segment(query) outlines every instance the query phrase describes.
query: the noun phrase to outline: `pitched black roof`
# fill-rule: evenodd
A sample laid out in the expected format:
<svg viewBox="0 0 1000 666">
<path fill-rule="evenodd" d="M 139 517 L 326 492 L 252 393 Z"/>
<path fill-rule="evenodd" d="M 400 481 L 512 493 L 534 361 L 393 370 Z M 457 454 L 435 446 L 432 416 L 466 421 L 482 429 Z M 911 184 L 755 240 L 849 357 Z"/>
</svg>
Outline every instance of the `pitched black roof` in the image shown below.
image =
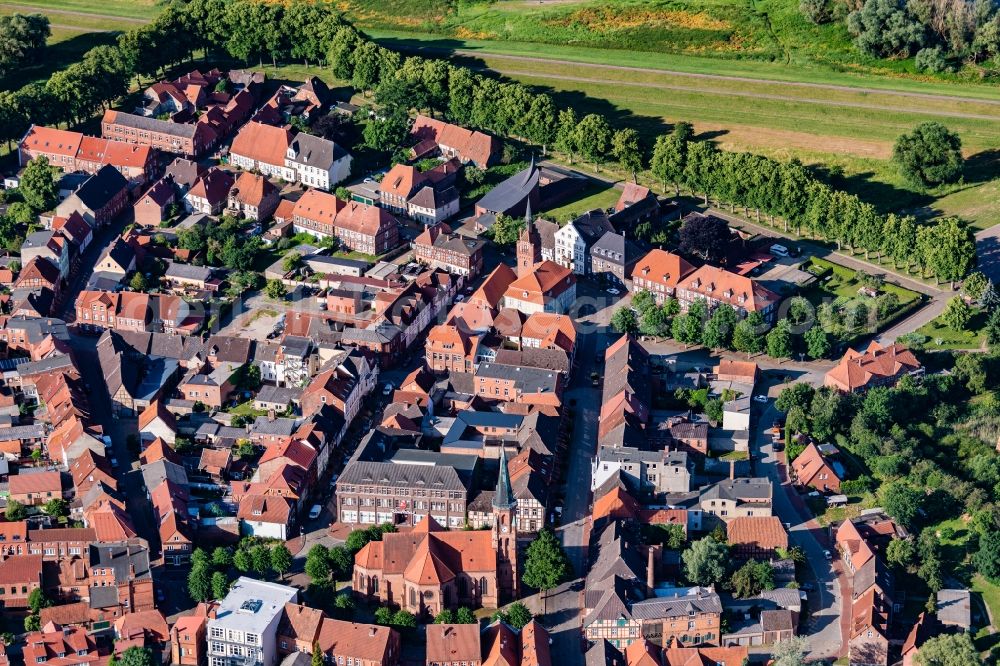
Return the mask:
<svg viewBox="0 0 1000 666">
<path fill-rule="evenodd" d="M 105 207 L 118 194 L 127 187 L 127 182 L 120 172 L 112 166 L 106 165 L 88 179 L 75 194 L 83 204 L 92 210 L 97 211 Z"/>
</svg>

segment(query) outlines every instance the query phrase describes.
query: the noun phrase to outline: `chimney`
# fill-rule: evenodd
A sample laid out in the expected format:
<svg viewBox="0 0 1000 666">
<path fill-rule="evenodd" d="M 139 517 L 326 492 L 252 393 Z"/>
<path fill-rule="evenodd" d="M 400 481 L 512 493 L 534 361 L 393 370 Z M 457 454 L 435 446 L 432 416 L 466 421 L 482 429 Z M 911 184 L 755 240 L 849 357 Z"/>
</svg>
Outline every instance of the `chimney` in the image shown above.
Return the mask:
<svg viewBox="0 0 1000 666">
<path fill-rule="evenodd" d="M 268 410 L 268 418 L 269 422 L 273 422 L 276 418 L 276 414 L 274 409 L 272 408 Z"/>
<path fill-rule="evenodd" d="M 654 549 L 651 545 L 647 551 L 647 574 L 646 578 L 647 594 L 651 597 L 653 596 L 655 588 L 655 562 Z"/>
<path fill-rule="evenodd" d="M 730 459 L 729 464 L 729 476 L 730 480 L 734 480 L 735 478 L 735 461 Z"/>
</svg>

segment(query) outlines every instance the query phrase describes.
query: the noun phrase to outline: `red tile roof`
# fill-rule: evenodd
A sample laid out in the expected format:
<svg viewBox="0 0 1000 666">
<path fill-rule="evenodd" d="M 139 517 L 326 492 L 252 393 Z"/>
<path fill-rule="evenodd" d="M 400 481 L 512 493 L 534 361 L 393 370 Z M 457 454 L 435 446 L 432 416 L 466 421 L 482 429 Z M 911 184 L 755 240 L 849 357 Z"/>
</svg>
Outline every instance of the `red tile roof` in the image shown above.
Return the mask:
<svg viewBox="0 0 1000 666">
<path fill-rule="evenodd" d="M 852 392 L 867 388 L 872 383 L 892 380 L 904 374 L 918 370 L 922 366 L 910 350 L 897 343 L 883 348 L 874 340 L 863 353 L 849 348 L 839 363 L 827 373 L 824 384 L 843 391 Z"/>
<path fill-rule="evenodd" d="M 9 490 L 11 495 L 19 495 L 52 492 L 54 497 L 61 496 L 61 477 L 59 471 L 44 471 L 40 472 L 18 474 L 9 477 Z"/>
<path fill-rule="evenodd" d="M 780 519 L 775 516 L 741 516 L 733 519 L 727 525 L 727 540 L 732 545 L 740 545 L 751 546 L 765 550 L 782 549 L 788 549 L 788 535 Z"/>
<path fill-rule="evenodd" d="M 285 128 L 268 125 L 255 121 L 249 121 L 240 131 L 234 140 L 231 149 L 231 153 L 271 165 L 284 165 L 286 154 L 292 139 L 292 133 Z"/>
</svg>

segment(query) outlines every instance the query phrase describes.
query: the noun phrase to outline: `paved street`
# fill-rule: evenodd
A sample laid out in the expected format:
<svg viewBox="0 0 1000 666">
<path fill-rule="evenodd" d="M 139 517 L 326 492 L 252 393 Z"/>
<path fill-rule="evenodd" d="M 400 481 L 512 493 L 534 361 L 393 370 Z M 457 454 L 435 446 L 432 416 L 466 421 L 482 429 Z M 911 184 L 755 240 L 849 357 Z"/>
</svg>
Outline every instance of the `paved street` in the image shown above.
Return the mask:
<svg viewBox="0 0 1000 666">
<path fill-rule="evenodd" d="M 790 525 L 789 536 L 791 545 L 800 547 L 805 553 L 808 580 L 815 585 L 816 590 L 809 595 L 809 620 L 802 633 L 808 632 L 810 659 L 836 658 L 847 649 L 843 641 L 842 600 L 846 593 L 846 580 L 840 574 L 840 561 L 831 565 L 823 551 L 833 549 L 827 530 L 816 522 L 795 489 L 788 483 L 783 454 L 775 451 L 768 432 L 780 415 L 772 399 L 756 416 L 753 438 L 757 459 L 756 475 L 770 478 L 774 486 L 774 510 L 783 522 Z M 771 393 L 777 393 L 775 386 Z"/>
</svg>

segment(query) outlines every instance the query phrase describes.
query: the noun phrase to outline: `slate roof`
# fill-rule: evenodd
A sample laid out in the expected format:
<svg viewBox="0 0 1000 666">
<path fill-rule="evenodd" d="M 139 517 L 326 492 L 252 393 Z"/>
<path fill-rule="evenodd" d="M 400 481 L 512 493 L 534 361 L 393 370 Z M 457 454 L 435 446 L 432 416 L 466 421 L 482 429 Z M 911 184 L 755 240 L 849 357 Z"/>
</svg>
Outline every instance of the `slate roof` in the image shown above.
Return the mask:
<svg viewBox="0 0 1000 666">
<path fill-rule="evenodd" d="M 448 490 L 463 491 L 467 490 L 455 468 L 434 466 L 360 461 L 355 461 L 348 464 L 338 480 L 338 484 L 359 484 L 391 486 L 401 488 L 429 488 L 437 490 Z"/>
<path fill-rule="evenodd" d="M 88 208 L 95 211 L 103 209 L 117 195 L 127 187 L 127 181 L 117 169 L 107 164 L 89 178 L 76 192 L 75 196 Z"/>
</svg>

